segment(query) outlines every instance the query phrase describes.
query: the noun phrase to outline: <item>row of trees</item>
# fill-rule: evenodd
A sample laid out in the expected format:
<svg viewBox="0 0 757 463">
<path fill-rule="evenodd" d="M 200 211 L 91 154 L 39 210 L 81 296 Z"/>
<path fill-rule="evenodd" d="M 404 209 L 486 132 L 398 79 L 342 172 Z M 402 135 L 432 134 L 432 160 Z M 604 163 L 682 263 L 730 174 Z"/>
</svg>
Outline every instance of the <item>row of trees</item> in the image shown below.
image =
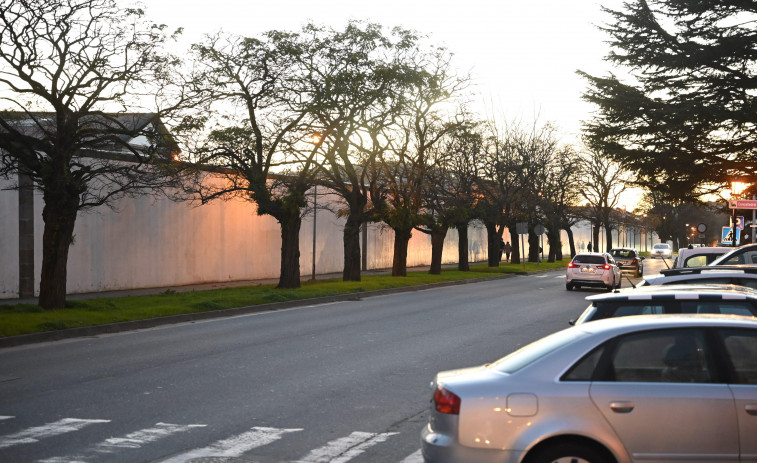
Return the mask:
<svg viewBox="0 0 757 463">
<path fill-rule="evenodd" d="M 307 193 L 315 185 L 327 186 L 344 200 L 344 280 L 360 279 L 359 228 L 368 221 L 382 221 L 395 231 L 393 275 L 404 275 L 408 241 L 415 230 L 430 234 L 433 247 L 432 271 L 439 272 L 443 238 L 451 227 L 459 229 L 460 268 L 467 268 L 467 223 L 477 218 L 488 230 L 490 265 L 495 265 L 504 229 L 515 235 L 515 223 L 529 223 L 529 259 L 536 259 L 540 248 L 533 227 L 540 223 L 547 227 L 550 260 L 561 258 L 559 235 L 582 217 L 593 222 L 596 243 L 602 227 L 610 240 L 620 193 L 629 179 L 621 168 L 603 158 L 606 152 L 635 174 L 634 181 L 666 196 L 688 199 L 734 170 L 751 176 L 755 133 L 754 108 L 753 7 L 742 3 L 711 6 L 668 0 L 630 2 L 627 12 L 608 11 L 615 22 L 606 28 L 617 51 L 609 59 L 635 70 L 633 84 L 585 75 L 592 85 L 585 97 L 599 105 L 598 117 L 587 124 L 589 155 L 580 157 L 574 148 L 560 144 L 554 126 L 481 120 L 467 109 L 469 76 L 456 73 L 448 51 L 405 29 L 387 30 L 376 24 L 349 23 L 343 31 L 308 25 L 298 32 L 273 31 L 251 38 L 218 33 L 193 46 L 185 61 L 177 58 L 166 47 L 173 37 L 165 27 L 147 22 L 141 9 L 122 9 L 112 0 L 0 0 L 0 93 L 5 111 L 0 114 L 0 175 L 30 177 L 45 199 L 40 305 L 46 308 L 62 307 L 65 301 L 66 263 L 77 212 L 130 196 L 180 186 L 181 199 L 196 198 L 204 202 L 236 195 L 255 202 L 258 213 L 273 216 L 281 225 L 282 242 L 280 287 L 299 286 L 299 228 L 310 206 Z M 123 115 L 142 110 L 167 123 L 183 148 L 183 163 L 173 163 L 159 150 L 136 147 L 127 141 L 141 135 L 157 141 L 156 124 L 126 124 Z M 115 147 L 129 154 L 131 162 L 98 154 Z M 516 260 L 522 254 L 514 241 Z"/>
<path fill-rule="evenodd" d="M 162 26 L 148 23 L 140 9 L 122 9 L 112 0 L 3 0 L 0 9 L 0 82 L 5 109 L 0 115 L 0 174 L 10 178 L 17 174 L 31 178 L 44 197 L 43 265 L 40 286 L 40 305 L 47 309 L 65 305 L 66 262 L 77 214 L 95 206 L 112 205 L 123 196 L 179 189 L 178 199 L 215 200 L 237 195 L 256 203 L 257 213 L 273 216 L 282 227 L 280 288 L 299 287 L 299 232 L 302 218 L 311 206 L 306 193 L 316 185 L 326 186 L 344 200 L 344 280 L 360 280 L 359 227 L 369 221 L 384 221 L 395 233 L 393 275 L 405 275 L 408 242 L 414 229 L 430 234 L 433 245 L 433 272 L 440 271 L 442 244 L 450 226 L 461 231 L 460 266 L 467 269 L 467 223 L 482 219 L 489 231 L 489 252 L 494 266 L 503 231 L 519 221 L 545 222 L 550 234 L 550 259 L 558 255 L 559 228 L 569 226 L 567 211 L 576 195 L 577 158 L 570 149 L 559 145 L 552 126 L 498 127 L 492 122 L 480 122 L 465 108 L 470 77 L 455 72 L 449 51 L 427 44 L 424 38 L 404 29 L 387 30 L 376 24 L 351 23 L 339 31 L 308 24 L 299 32 L 272 31 L 253 38 L 218 33 L 193 46 L 185 61 L 166 52 L 173 36 Z M 183 162 L 170 162 L 164 136 L 156 128 L 164 120 L 183 147 Z M 151 113 L 151 124 L 125 122 L 136 109 Z M 128 142 L 142 135 L 152 142 L 148 148 Z M 532 258 L 539 251 L 532 238 Z M 116 151 L 128 157 L 102 155 Z"/>
</svg>

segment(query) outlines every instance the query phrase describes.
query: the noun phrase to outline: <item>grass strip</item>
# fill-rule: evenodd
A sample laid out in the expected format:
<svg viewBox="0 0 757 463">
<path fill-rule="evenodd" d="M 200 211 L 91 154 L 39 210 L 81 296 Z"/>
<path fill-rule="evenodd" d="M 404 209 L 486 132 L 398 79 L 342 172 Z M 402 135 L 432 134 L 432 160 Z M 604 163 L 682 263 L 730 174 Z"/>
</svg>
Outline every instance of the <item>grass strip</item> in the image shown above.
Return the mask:
<svg viewBox="0 0 757 463">
<path fill-rule="evenodd" d="M 386 275 L 364 275 L 361 282 L 345 282 L 340 279 L 304 281 L 301 288 L 280 290 L 275 289 L 275 285 L 260 285 L 185 292 L 169 290 L 155 295 L 129 296 L 67 301 L 65 309 L 45 310 L 38 306 L 29 304 L 0 305 L 0 337 L 92 326 L 176 315 L 211 311 L 270 303 L 365 292 L 377 290 L 479 278 L 500 274 L 524 272 L 523 264 L 501 263 L 499 267 L 489 267 L 485 264 L 472 265 L 470 272 L 462 272 L 455 269 L 444 269 L 440 275 L 432 275 L 427 272 L 408 272 L 407 277 L 393 277 Z M 530 271 L 563 268 L 568 264 L 567 260 L 553 263 L 526 263 L 525 270 Z"/>
</svg>

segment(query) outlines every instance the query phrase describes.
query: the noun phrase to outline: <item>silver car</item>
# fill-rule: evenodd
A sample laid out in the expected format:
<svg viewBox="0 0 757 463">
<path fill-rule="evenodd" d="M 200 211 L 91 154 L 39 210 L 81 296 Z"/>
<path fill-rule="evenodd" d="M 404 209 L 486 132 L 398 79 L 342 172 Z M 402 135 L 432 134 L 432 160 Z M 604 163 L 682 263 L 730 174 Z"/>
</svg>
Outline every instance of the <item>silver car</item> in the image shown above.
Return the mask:
<svg viewBox="0 0 757 463">
<path fill-rule="evenodd" d="M 729 284 L 743 286 L 757 289 L 757 267 L 743 265 L 741 266 L 723 266 L 697 267 L 681 268 L 662 270 L 661 274 L 646 276 L 638 286 L 682 284 Z"/>
<path fill-rule="evenodd" d="M 672 259 L 672 249 L 670 245 L 666 243 L 659 243 L 655 244 L 650 252 L 650 258 L 665 258 Z"/>
<path fill-rule="evenodd" d="M 421 436 L 423 459 L 428 463 L 567 463 L 696 462 L 754 461 L 757 447 L 757 322 L 740 317 L 671 315 L 667 316 L 640 316 L 603 320 L 573 327 L 539 340 L 494 363 L 479 367 L 438 373 L 433 383 L 430 419 Z"/>
</svg>

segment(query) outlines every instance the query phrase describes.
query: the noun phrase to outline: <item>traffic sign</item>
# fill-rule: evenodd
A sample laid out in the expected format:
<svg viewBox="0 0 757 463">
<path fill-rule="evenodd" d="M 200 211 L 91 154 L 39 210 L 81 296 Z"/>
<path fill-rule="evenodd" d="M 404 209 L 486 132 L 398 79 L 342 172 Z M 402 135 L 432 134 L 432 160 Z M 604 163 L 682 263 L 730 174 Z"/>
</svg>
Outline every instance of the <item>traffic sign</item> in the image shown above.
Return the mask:
<svg viewBox="0 0 757 463">
<path fill-rule="evenodd" d="M 740 230 L 743 230 L 744 228 L 744 222 L 745 224 L 744 216 L 738 216 L 735 218 L 736 222 L 736 228 Z M 731 219 L 731 221 L 732 223 L 733 219 Z M 730 225 L 733 226 L 733 223 Z"/>
<path fill-rule="evenodd" d="M 722 229 L 722 236 L 721 243 L 726 244 L 733 245 L 733 228 L 724 226 Z M 737 228 L 736 231 L 736 242 L 739 243 L 741 238 L 741 230 Z"/>
<path fill-rule="evenodd" d="M 734 209 L 757 209 L 757 200 L 729 200 L 729 208 Z"/>
</svg>

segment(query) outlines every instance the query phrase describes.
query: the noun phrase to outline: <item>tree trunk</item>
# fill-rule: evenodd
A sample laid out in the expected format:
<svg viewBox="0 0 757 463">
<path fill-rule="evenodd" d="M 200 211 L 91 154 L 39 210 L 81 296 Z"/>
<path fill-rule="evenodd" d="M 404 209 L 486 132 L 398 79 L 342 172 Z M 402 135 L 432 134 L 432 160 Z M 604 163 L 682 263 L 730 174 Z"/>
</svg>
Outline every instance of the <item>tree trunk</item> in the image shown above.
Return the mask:
<svg viewBox="0 0 757 463">
<path fill-rule="evenodd" d="M 392 276 L 407 276 L 407 258 L 408 244 L 412 234 L 412 229 L 393 229 L 395 233 L 393 263 L 392 272 Z"/>
<path fill-rule="evenodd" d="M 594 251 L 597 252 L 599 251 L 599 240 L 601 224 L 600 223 L 596 223 L 593 228 L 593 241 Z"/>
<path fill-rule="evenodd" d="M 361 254 L 360 241 L 361 221 L 356 214 L 350 212 L 343 230 L 343 242 L 344 258 L 343 281 L 361 281 Z"/>
<path fill-rule="evenodd" d="M 432 274 L 437 275 L 441 274 L 442 258 L 444 247 L 444 242 L 448 231 L 448 227 L 433 227 L 430 234 L 431 235 L 432 253 L 431 264 L 429 273 Z"/>
<path fill-rule="evenodd" d="M 468 228 L 469 222 L 463 222 L 455 224 L 458 234 L 458 271 L 470 271 L 469 260 L 469 251 Z"/>
<path fill-rule="evenodd" d="M 549 249 L 548 262 L 552 263 L 559 259 L 560 260 L 562 259 L 560 235 L 559 233 L 559 229 L 556 230 L 548 229 L 547 234 Z M 560 254 L 558 259 L 558 253 Z"/>
<path fill-rule="evenodd" d="M 512 248 L 512 252 L 511 263 L 517 264 L 521 264 L 521 260 L 520 253 L 521 255 L 520 246 L 520 237 L 517 233 L 517 230 L 514 225 L 508 227 L 510 235 L 513 240 L 511 244 Z"/>
<path fill-rule="evenodd" d="M 539 237 L 530 227 L 528 237 L 529 252 L 528 255 L 528 262 L 539 262 L 540 258 L 540 248 Z"/>
<path fill-rule="evenodd" d="M 573 228 L 567 227 L 563 230 L 565 230 L 568 237 L 570 251 L 570 255 L 571 259 L 576 255 L 576 252 L 574 236 L 572 229 Z"/>
<path fill-rule="evenodd" d="M 607 225 L 605 226 L 606 244 L 606 250 L 603 252 L 609 252 L 612 248 L 613 247 L 612 230 L 611 226 Z"/>
<path fill-rule="evenodd" d="M 78 206 L 78 196 L 71 198 L 65 198 L 64 194 L 46 193 L 44 197 L 43 219 L 44 223 L 43 241 L 42 248 L 43 254 L 40 283 L 39 305 L 46 310 L 64 308 L 66 300 L 67 262 L 69 249 L 72 242 Z"/>
<path fill-rule="evenodd" d="M 488 265 L 490 267 L 499 267 L 501 256 L 501 250 L 500 243 L 501 237 L 497 232 L 496 223 L 490 222 L 484 222 L 487 231 Z"/>
<path fill-rule="evenodd" d="M 288 216 L 279 221 L 281 228 L 282 247 L 281 248 L 281 266 L 280 277 L 277 289 L 291 289 L 301 287 L 300 268 L 300 259 L 299 236 L 301 225 L 301 218 L 299 213 Z"/>
</svg>

